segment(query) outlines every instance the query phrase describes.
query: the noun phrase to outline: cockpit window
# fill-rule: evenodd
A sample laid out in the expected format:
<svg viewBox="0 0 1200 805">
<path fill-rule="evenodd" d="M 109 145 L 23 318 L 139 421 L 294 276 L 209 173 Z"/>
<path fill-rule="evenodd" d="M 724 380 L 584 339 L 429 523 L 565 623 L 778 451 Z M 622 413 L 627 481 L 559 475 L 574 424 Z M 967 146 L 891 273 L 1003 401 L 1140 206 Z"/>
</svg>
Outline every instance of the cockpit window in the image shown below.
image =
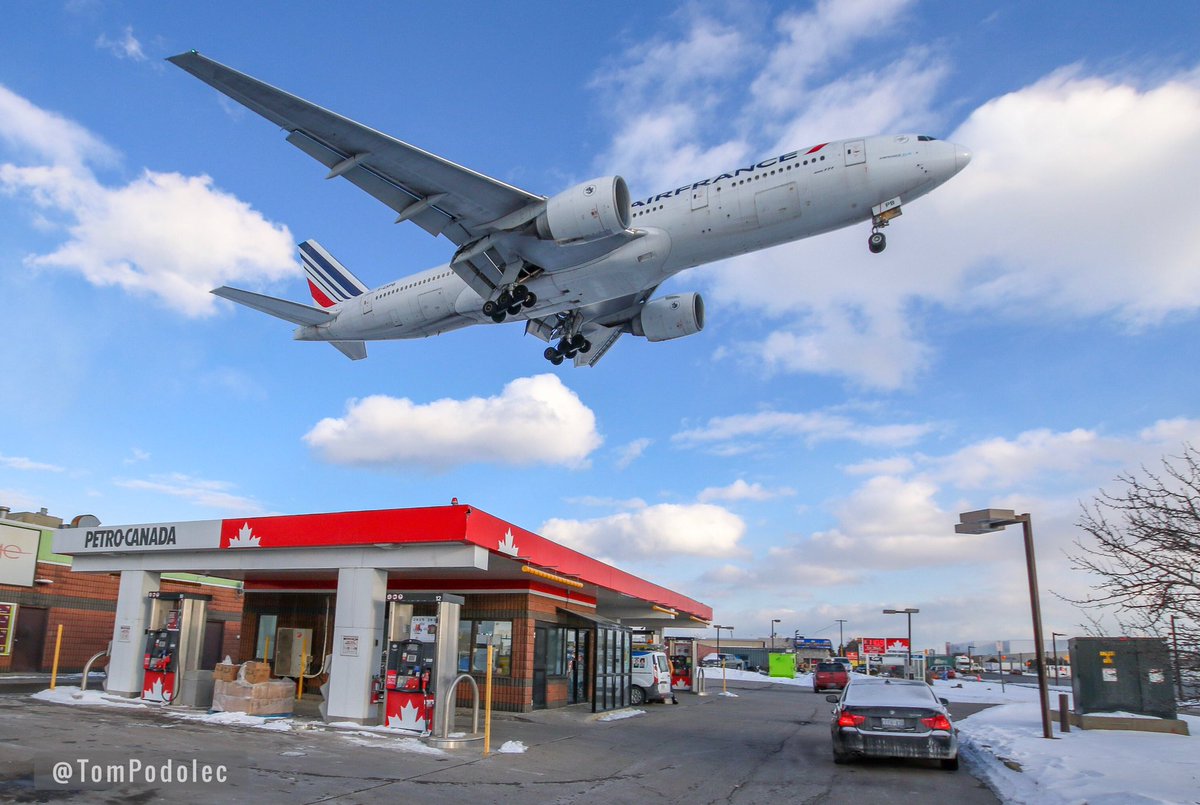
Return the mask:
<svg viewBox="0 0 1200 805">
<path fill-rule="evenodd" d="M 937 139 L 937 138 L 931 136 L 923 135 L 918 135 L 917 139 L 922 142 L 933 141 Z"/>
</svg>

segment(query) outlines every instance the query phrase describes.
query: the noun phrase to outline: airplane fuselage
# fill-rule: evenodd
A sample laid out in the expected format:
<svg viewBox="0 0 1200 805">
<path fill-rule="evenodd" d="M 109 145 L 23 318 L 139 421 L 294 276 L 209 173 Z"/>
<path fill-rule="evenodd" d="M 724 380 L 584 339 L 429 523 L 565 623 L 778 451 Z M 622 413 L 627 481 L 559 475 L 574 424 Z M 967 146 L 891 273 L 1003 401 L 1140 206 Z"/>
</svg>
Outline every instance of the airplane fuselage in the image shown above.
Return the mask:
<svg viewBox="0 0 1200 805">
<path fill-rule="evenodd" d="M 652 288 L 685 269 L 819 234 L 872 219 L 890 207 L 908 203 L 945 182 L 963 168 L 971 155 L 954 144 L 917 135 L 884 135 L 829 143 L 779 155 L 662 193 L 633 200 L 629 227 L 642 235 L 593 260 L 543 272 L 524 282 L 538 302 L 510 318 L 535 319 L 592 306 Z M 330 322 L 298 327 L 294 337 L 299 340 L 378 340 L 426 337 L 493 320 L 482 312 L 483 299 L 446 264 L 381 286 L 338 305 Z M 532 258 L 557 246 L 530 235 L 512 235 L 526 240 L 517 250 Z"/>
</svg>

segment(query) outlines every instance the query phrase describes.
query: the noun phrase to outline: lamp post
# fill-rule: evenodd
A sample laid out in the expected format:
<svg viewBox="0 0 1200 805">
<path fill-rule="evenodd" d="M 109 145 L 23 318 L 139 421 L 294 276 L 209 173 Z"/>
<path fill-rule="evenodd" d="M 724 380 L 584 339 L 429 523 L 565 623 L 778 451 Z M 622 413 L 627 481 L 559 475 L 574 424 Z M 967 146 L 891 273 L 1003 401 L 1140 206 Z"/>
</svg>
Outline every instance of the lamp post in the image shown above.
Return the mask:
<svg viewBox="0 0 1200 805">
<path fill-rule="evenodd" d="M 972 654 L 973 649 L 975 648 L 973 644 L 967 644 L 968 668 L 969 673 L 974 666 Z"/>
<path fill-rule="evenodd" d="M 906 663 L 905 669 L 907 678 L 912 678 L 912 639 L 911 618 L 912 614 L 919 613 L 919 608 L 906 608 L 904 609 L 886 609 L 882 610 L 883 614 L 906 614 L 908 623 L 908 642 L 906 654 Z"/>
<path fill-rule="evenodd" d="M 775 647 L 774 648 L 775 632 L 775 624 L 781 623 L 781 619 L 776 618 L 771 620 L 770 639 L 770 651 L 773 652 Z"/>
<path fill-rule="evenodd" d="M 843 626 L 846 621 L 845 619 L 838 619 L 836 621 L 839 625 L 839 643 L 838 656 L 845 656 L 844 645 L 844 637 Z"/>
<path fill-rule="evenodd" d="M 999 531 L 1010 525 L 1021 524 L 1023 530 L 1032 615 L 1042 721 L 1044 738 L 1053 739 L 1049 709 L 1049 691 L 1044 659 L 1044 643 L 1034 548 L 1031 515 L 1027 513 L 1017 515 L 1013 510 L 985 509 L 960 514 L 960 523 L 955 525 L 955 532 L 962 534 L 984 534 Z"/>
<path fill-rule="evenodd" d="M 1052 643 L 1053 657 L 1055 669 L 1055 684 L 1059 686 L 1060 682 L 1059 678 L 1060 674 L 1059 669 L 1060 663 L 1060 659 L 1057 652 L 1056 641 L 1056 636 L 1068 636 L 1064 633 L 1052 632 Z"/>
</svg>

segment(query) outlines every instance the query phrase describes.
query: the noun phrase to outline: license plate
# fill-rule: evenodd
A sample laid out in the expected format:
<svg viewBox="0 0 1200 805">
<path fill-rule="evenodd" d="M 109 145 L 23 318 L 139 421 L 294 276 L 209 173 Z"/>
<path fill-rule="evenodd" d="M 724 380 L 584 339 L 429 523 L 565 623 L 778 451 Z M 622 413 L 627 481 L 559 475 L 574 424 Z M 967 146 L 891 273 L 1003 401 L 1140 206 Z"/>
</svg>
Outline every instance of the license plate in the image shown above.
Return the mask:
<svg viewBox="0 0 1200 805">
<path fill-rule="evenodd" d="M 882 728 L 890 728 L 895 729 L 900 728 L 904 728 L 906 724 L 906 720 L 902 718 L 894 718 L 884 717 L 880 719 Z"/>
</svg>

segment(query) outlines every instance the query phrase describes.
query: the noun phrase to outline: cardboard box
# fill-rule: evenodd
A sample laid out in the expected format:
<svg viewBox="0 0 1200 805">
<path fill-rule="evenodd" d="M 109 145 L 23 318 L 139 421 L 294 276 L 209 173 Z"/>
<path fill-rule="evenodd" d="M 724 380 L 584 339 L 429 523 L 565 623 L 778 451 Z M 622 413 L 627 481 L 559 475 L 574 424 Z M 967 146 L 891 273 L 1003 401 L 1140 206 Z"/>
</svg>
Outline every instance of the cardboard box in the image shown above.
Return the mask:
<svg viewBox="0 0 1200 805">
<path fill-rule="evenodd" d="M 295 687 L 291 682 L 284 680 L 273 680 L 252 684 L 236 680 L 214 682 L 213 711 L 232 712 L 240 712 L 252 715 L 284 715 L 293 713 Z"/>
<path fill-rule="evenodd" d="M 249 661 L 244 664 L 242 668 L 242 680 L 250 684 L 265 682 L 270 680 L 271 676 L 270 666 L 263 662 Z"/>
<path fill-rule="evenodd" d="M 236 680 L 240 666 L 239 664 L 232 664 L 220 663 L 215 666 L 213 674 L 214 683 L 223 681 L 227 682 Z"/>
</svg>

